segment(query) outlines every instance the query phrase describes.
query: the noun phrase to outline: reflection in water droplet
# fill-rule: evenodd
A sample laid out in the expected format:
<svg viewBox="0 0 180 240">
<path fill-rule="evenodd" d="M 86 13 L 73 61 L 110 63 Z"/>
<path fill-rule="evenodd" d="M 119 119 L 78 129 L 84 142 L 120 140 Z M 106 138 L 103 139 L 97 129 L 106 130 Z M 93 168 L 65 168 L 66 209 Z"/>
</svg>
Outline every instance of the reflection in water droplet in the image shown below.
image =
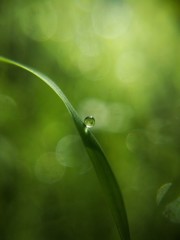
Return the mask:
<svg viewBox="0 0 180 240">
<path fill-rule="evenodd" d="M 95 118 L 92 116 L 88 116 L 84 119 L 84 123 L 88 129 L 89 128 L 90 128 L 94 126 L 95 124 Z"/>
<path fill-rule="evenodd" d="M 87 154 L 85 150 L 81 140 L 79 136 L 75 135 L 68 135 L 59 140 L 56 149 L 56 155 L 59 163 L 63 166 L 73 168 L 79 173 L 82 174 L 86 173 L 87 171 L 91 169 L 91 163 Z"/>
</svg>

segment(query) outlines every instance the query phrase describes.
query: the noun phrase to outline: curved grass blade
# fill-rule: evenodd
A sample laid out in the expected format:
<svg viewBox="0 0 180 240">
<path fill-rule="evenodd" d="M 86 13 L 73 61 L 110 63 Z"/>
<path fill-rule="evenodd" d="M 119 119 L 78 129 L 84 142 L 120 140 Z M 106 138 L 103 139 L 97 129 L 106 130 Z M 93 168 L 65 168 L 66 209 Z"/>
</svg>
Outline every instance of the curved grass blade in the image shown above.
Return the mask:
<svg viewBox="0 0 180 240">
<path fill-rule="evenodd" d="M 7 58 L 0 56 L 0 61 L 6 63 L 16 66 L 29 72 L 39 78 L 49 86 L 60 98 L 63 102 L 67 108 L 73 119 L 78 131 L 80 135 L 94 167 L 97 175 L 101 183 L 104 190 L 112 212 L 119 234 L 121 240 L 130 240 L 130 235 L 128 221 L 125 207 L 121 191 L 111 168 L 101 147 L 95 137 L 92 133 L 85 125 L 80 118 L 78 114 L 74 108 L 60 88 L 49 78 L 43 74 L 31 68 L 17 62 L 11 60 Z"/>
</svg>

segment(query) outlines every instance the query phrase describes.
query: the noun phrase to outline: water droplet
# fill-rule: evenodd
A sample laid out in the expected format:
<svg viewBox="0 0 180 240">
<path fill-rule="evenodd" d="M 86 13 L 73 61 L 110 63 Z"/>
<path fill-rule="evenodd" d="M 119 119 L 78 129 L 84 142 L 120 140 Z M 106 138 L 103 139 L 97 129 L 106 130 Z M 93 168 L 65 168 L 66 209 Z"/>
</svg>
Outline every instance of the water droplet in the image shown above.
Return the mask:
<svg viewBox="0 0 180 240">
<path fill-rule="evenodd" d="M 94 126 L 95 124 L 95 118 L 92 116 L 88 116 L 84 119 L 84 123 L 88 129 L 89 128 L 90 128 Z"/>
</svg>

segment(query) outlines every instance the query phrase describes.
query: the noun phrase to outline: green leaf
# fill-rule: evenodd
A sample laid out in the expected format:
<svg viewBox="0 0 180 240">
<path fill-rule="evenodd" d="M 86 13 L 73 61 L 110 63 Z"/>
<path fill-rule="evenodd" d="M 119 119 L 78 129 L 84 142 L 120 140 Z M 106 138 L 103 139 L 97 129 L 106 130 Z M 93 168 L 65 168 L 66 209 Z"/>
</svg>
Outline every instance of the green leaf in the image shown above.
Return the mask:
<svg viewBox="0 0 180 240">
<path fill-rule="evenodd" d="M 7 58 L 0 56 L 0 61 L 6 63 L 11 64 L 27 71 L 31 73 L 40 79 L 48 85 L 60 98 L 63 102 L 67 108 L 74 122 L 81 137 L 85 147 L 89 155 L 98 177 L 101 183 L 108 201 L 118 230 L 119 234 L 121 240 L 130 240 L 130 235 L 128 221 L 125 207 L 121 191 L 116 179 L 111 168 L 103 151 L 100 145 L 91 131 L 87 128 L 70 102 L 60 88 L 49 78 L 43 74 L 31 68 L 17 62 L 11 60 Z"/>
</svg>

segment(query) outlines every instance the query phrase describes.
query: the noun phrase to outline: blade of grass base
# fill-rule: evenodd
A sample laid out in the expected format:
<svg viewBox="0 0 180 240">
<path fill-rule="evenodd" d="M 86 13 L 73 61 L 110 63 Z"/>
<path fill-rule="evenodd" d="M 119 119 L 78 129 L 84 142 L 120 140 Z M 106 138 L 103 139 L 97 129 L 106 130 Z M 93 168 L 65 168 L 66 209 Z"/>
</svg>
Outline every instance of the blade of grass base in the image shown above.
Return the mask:
<svg viewBox="0 0 180 240">
<path fill-rule="evenodd" d="M 60 98 L 63 102 L 67 108 L 73 120 L 81 137 L 88 154 L 89 154 L 91 160 L 97 175 L 101 183 L 108 201 L 115 221 L 119 234 L 121 240 L 130 240 L 130 235 L 128 222 L 126 210 L 124 202 L 121 191 L 113 172 L 101 147 L 94 135 L 92 133 L 85 125 L 80 118 L 78 114 L 70 102 L 60 88 L 49 78 L 43 74 L 31 68 L 17 62 L 11 60 L 7 58 L 0 56 L 0 61 L 6 63 L 11 64 L 27 71 L 31 73 L 40 79 L 50 87 Z"/>
</svg>

